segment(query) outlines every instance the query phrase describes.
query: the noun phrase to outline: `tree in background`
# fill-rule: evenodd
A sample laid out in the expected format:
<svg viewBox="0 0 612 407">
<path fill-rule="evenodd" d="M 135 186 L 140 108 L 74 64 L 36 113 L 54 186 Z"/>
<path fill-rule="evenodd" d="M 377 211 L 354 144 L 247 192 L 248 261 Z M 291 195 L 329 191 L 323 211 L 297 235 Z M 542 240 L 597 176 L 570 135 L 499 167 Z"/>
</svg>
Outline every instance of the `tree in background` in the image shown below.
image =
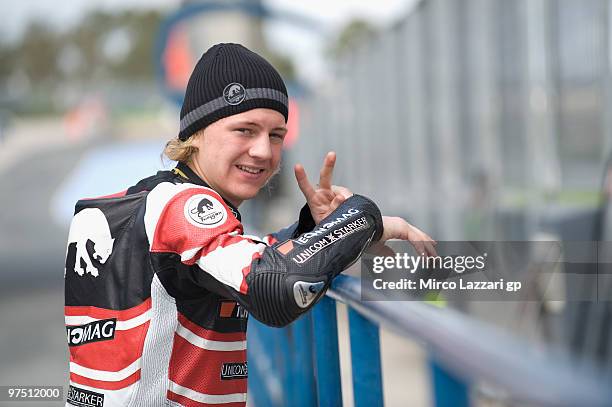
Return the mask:
<svg viewBox="0 0 612 407">
<path fill-rule="evenodd" d="M 84 17 L 77 25 L 62 32 L 42 21 L 33 21 L 18 40 L 11 44 L 0 44 L 0 108 L 4 105 L 22 113 L 45 113 L 61 109 L 57 102 L 63 92 L 75 88 L 90 89 L 103 88 L 109 81 L 148 84 L 154 86 L 153 50 L 155 38 L 162 16 L 158 11 L 128 11 L 117 13 L 95 11 Z"/>
<path fill-rule="evenodd" d="M 351 50 L 368 41 L 377 33 L 376 29 L 366 21 L 359 19 L 350 21 L 343 29 L 341 29 L 336 39 L 327 49 L 327 54 L 332 58 L 337 59 L 341 57 Z"/>
</svg>

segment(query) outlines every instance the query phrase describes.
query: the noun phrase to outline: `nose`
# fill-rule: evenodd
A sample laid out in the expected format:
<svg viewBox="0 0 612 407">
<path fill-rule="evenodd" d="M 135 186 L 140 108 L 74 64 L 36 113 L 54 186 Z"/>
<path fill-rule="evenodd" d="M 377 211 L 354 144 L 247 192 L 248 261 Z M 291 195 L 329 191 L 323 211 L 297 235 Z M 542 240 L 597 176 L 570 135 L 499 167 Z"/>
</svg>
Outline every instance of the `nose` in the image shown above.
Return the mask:
<svg viewBox="0 0 612 407">
<path fill-rule="evenodd" d="M 268 135 L 262 132 L 252 139 L 252 143 L 249 149 L 249 155 L 254 158 L 261 160 L 268 160 L 272 158 L 272 151 L 270 141 Z"/>
</svg>

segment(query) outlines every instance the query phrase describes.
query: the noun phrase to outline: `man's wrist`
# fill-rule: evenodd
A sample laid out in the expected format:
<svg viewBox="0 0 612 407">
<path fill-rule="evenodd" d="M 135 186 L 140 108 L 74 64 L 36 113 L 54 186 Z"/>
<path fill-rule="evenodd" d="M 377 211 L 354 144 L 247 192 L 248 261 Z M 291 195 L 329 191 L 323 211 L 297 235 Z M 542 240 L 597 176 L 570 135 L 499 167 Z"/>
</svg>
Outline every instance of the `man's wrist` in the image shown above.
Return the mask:
<svg viewBox="0 0 612 407">
<path fill-rule="evenodd" d="M 310 207 L 306 203 L 302 208 L 299 215 L 298 224 L 294 233 L 294 238 L 297 237 L 303 233 L 308 232 L 314 229 L 316 225 L 311 213 Z"/>
</svg>

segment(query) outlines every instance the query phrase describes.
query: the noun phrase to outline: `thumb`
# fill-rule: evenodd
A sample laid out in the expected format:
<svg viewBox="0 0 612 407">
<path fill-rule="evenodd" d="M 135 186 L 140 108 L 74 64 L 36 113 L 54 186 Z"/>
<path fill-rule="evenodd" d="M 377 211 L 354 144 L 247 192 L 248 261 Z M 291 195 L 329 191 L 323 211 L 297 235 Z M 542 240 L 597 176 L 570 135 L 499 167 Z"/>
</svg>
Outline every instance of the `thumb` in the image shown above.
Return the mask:
<svg viewBox="0 0 612 407">
<path fill-rule="evenodd" d="M 341 194 L 337 194 L 332 201 L 330 205 L 331 210 L 333 211 L 339 207 L 346 199 L 346 197 L 345 196 Z"/>
</svg>

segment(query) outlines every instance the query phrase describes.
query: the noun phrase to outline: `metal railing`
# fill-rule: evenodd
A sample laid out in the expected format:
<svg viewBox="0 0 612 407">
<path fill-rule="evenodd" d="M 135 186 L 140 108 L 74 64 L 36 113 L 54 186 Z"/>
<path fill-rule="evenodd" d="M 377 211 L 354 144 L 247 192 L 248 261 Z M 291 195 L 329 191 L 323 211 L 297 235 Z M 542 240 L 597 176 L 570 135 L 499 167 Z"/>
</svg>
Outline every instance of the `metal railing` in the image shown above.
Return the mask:
<svg viewBox="0 0 612 407">
<path fill-rule="evenodd" d="M 504 333 L 488 325 L 450 309 L 442 309 L 417 301 L 389 302 L 372 290 L 362 289 L 358 278 L 339 275 L 326 295 L 312 311 L 284 329 L 275 329 L 263 326 L 252 319 L 249 329 L 249 397 L 255 406 L 342 406 L 342 397 L 336 314 L 336 300 L 345 303 L 348 307 L 354 406 L 380 406 L 384 405 L 380 351 L 379 327 L 393 331 L 405 338 L 421 343 L 429 356 L 434 403 L 436 407 L 466 407 L 471 405 L 471 391 L 483 382 L 503 392 L 503 405 L 556 406 L 612 406 L 612 388 L 609 376 L 603 376 L 589 366 L 576 364 L 562 350 L 538 349 L 532 344 Z"/>
</svg>

